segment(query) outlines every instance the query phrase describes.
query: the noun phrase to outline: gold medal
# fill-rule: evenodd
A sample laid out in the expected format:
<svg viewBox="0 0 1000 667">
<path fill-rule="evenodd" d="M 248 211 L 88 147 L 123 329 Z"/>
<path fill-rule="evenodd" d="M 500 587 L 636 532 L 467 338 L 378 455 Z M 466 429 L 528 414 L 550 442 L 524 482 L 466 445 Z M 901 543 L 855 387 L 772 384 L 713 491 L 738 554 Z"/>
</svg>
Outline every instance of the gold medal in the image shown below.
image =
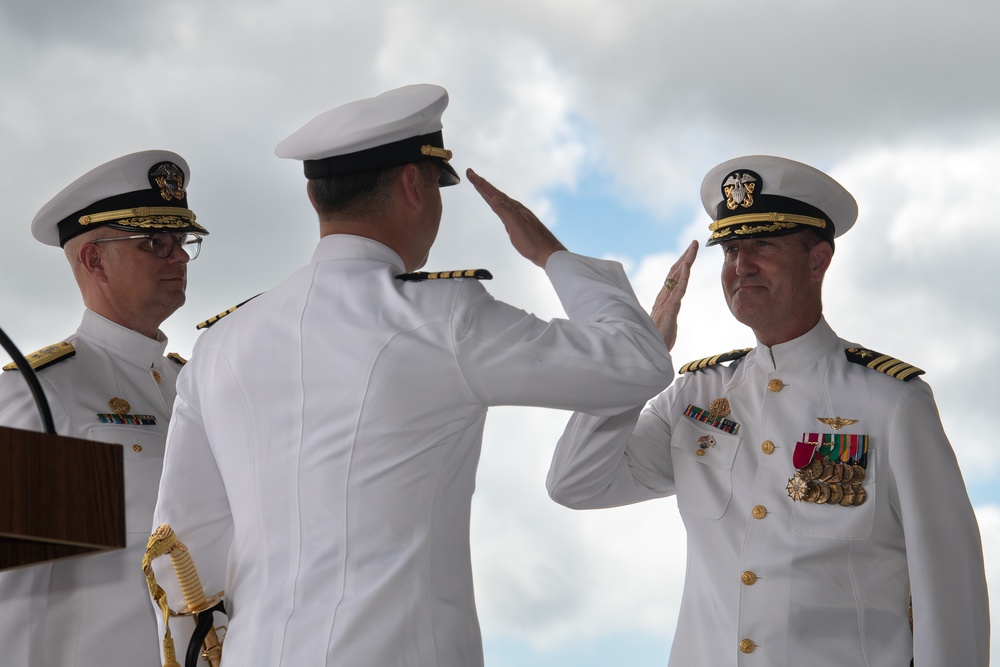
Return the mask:
<svg viewBox="0 0 1000 667">
<path fill-rule="evenodd" d="M 866 492 L 863 487 L 859 487 L 856 492 L 854 499 L 852 503 L 853 506 L 858 506 L 864 503 L 867 497 Z"/>
<path fill-rule="evenodd" d="M 835 504 L 839 504 L 843 496 L 842 486 L 838 482 L 829 484 L 830 491 L 830 495 L 828 503 L 832 505 Z"/>
<path fill-rule="evenodd" d="M 811 460 L 813 461 L 800 470 L 800 472 L 804 480 L 810 481 L 818 479 L 818 478 L 823 471 L 823 463 L 819 458 Z"/>
<path fill-rule="evenodd" d="M 114 413 L 121 415 L 125 415 L 130 411 L 131 407 L 128 401 L 119 397 L 113 397 L 108 403 L 109 409 Z"/>
<path fill-rule="evenodd" d="M 851 482 L 853 478 L 854 472 L 853 466 L 846 464 L 839 464 L 842 471 L 842 477 L 841 481 L 846 484 Z"/>
<path fill-rule="evenodd" d="M 851 467 L 853 471 L 852 482 L 860 484 L 864 480 L 866 476 L 866 472 L 864 468 L 857 464 L 853 464 Z"/>
<path fill-rule="evenodd" d="M 848 507 L 852 505 L 855 497 L 855 487 L 849 485 L 842 487 L 843 491 L 843 496 L 839 502 L 840 506 L 844 507 Z"/>
<path fill-rule="evenodd" d="M 820 495 L 820 485 L 814 482 L 808 482 L 806 492 L 803 497 L 803 501 L 809 503 L 816 503 Z"/>
<path fill-rule="evenodd" d="M 818 485 L 820 492 L 816 502 L 818 504 L 826 504 L 830 498 L 831 494 L 830 486 L 824 484 Z"/>
</svg>

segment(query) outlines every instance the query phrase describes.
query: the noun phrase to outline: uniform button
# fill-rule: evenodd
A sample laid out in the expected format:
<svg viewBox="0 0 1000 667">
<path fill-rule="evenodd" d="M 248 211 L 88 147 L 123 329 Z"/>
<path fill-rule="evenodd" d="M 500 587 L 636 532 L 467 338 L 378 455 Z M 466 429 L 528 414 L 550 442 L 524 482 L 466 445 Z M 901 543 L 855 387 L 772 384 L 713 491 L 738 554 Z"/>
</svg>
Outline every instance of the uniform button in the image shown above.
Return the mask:
<svg viewBox="0 0 1000 667">
<path fill-rule="evenodd" d="M 705 450 L 701 449 L 699 449 L 696 451 L 696 455 L 699 456 L 704 456 L 705 454 Z"/>
<path fill-rule="evenodd" d="M 162 379 L 161 375 L 155 370 L 153 370 L 152 373 L 154 379 L 158 384 L 161 383 Z"/>
<path fill-rule="evenodd" d="M 741 580 L 743 584 L 747 586 L 751 586 L 757 582 L 757 576 L 751 571 L 746 571 L 741 574 Z"/>
<path fill-rule="evenodd" d="M 137 443 L 132 446 L 133 451 L 137 452 L 137 453 L 142 451 L 142 446 Z"/>
<path fill-rule="evenodd" d="M 772 454 L 775 448 L 775 446 L 773 442 L 769 440 L 765 440 L 761 446 L 762 451 L 767 455 Z"/>
<path fill-rule="evenodd" d="M 763 519 L 767 512 L 766 508 L 762 505 L 756 505 L 752 510 L 752 516 L 756 519 Z"/>
<path fill-rule="evenodd" d="M 750 654 L 755 650 L 756 646 L 752 640 L 748 639 L 744 639 L 739 642 L 739 649 L 742 653 L 746 654 Z"/>
<path fill-rule="evenodd" d="M 768 382 L 768 389 L 772 392 L 776 393 L 781 391 L 784 386 L 783 382 L 779 379 L 773 379 Z"/>
</svg>

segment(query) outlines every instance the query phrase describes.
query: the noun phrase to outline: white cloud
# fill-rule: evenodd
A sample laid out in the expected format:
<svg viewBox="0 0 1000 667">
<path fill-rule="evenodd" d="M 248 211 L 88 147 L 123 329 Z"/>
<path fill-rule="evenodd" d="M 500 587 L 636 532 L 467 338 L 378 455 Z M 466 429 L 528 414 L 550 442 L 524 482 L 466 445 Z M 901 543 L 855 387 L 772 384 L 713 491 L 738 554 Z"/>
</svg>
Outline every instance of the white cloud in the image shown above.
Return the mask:
<svg viewBox="0 0 1000 667">
<path fill-rule="evenodd" d="M 568 413 L 520 408 L 492 409 L 482 456 L 473 517 L 474 568 L 481 624 L 487 636 L 515 638 L 544 653 L 572 646 L 584 639 L 638 632 L 671 637 L 679 603 L 684 570 L 685 536 L 673 499 L 608 510 L 576 512 L 557 505 L 547 498 L 544 481 L 552 449 L 568 418 Z"/>
</svg>

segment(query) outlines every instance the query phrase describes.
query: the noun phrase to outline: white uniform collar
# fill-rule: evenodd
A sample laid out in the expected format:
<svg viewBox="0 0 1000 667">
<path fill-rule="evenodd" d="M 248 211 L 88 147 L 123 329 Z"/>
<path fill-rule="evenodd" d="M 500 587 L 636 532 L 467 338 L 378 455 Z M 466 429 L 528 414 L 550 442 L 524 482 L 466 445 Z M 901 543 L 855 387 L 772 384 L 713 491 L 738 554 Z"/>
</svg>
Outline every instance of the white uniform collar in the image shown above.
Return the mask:
<svg viewBox="0 0 1000 667">
<path fill-rule="evenodd" d="M 761 344 L 758 345 L 756 354 L 759 363 L 770 371 L 786 370 L 803 364 L 810 363 L 834 350 L 839 343 L 838 337 L 822 316 L 818 323 L 809 331 L 801 336 L 790 341 L 769 347 Z"/>
<path fill-rule="evenodd" d="M 345 234 L 330 234 L 320 239 L 312 259 L 312 263 L 329 260 L 356 258 L 369 259 L 390 264 L 401 272 L 405 271 L 405 264 L 399 255 L 389 247 L 379 242 L 369 238 Z"/>
<path fill-rule="evenodd" d="M 85 309 L 82 321 L 77 333 L 88 341 L 91 345 L 109 350 L 114 356 L 144 368 L 151 368 L 155 362 L 162 360 L 168 341 L 166 336 L 158 330 L 156 339 L 149 338 L 135 331 L 119 325 L 103 317 L 89 309 Z"/>
</svg>

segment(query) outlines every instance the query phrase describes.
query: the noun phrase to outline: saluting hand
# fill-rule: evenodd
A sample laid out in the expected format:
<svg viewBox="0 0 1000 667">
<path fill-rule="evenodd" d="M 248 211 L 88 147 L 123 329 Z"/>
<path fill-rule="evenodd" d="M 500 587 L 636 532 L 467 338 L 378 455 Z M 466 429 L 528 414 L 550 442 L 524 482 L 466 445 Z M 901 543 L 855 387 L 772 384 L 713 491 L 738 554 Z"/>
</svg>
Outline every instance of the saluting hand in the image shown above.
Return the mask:
<svg viewBox="0 0 1000 667">
<path fill-rule="evenodd" d="M 690 272 L 698 251 L 698 242 L 693 240 L 686 250 L 671 268 L 660 291 L 657 296 L 651 311 L 651 318 L 662 336 L 668 350 L 672 349 L 677 337 L 677 320 L 682 300 L 687 288 Z"/>
<path fill-rule="evenodd" d="M 468 179 L 501 220 L 515 249 L 523 256 L 543 269 L 549 257 L 553 252 L 566 249 L 543 223 L 525 206 L 499 190 L 471 169 L 466 169 Z"/>
</svg>

